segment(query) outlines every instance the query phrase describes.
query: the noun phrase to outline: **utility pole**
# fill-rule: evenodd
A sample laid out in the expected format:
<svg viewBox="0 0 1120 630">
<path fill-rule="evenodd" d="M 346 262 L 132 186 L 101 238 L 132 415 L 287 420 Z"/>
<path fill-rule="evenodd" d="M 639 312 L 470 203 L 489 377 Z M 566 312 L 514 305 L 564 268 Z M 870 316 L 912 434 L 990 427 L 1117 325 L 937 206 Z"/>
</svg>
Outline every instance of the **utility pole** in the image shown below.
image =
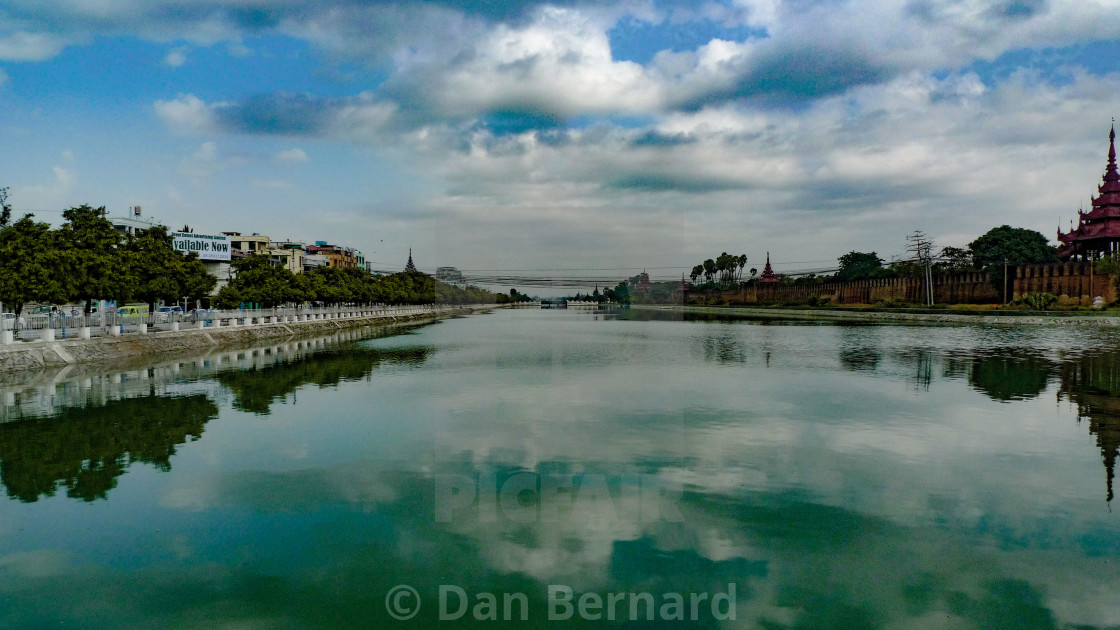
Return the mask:
<svg viewBox="0 0 1120 630">
<path fill-rule="evenodd" d="M 1094 293 L 1095 291 L 1093 281 L 1093 269 L 1095 258 L 1095 251 L 1091 250 L 1089 251 L 1090 257 L 1090 281 L 1089 285 L 1090 299 L 1090 306 L 1095 302 L 1095 298 Z"/>
<path fill-rule="evenodd" d="M 1004 262 L 1004 304 L 1007 304 L 1007 260 L 1005 257 Z"/>
<path fill-rule="evenodd" d="M 932 255 L 931 255 L 933 243 L 922 231 L 918 230 L 911 235 L 907 237 L 908 244 L 907 251 L 913 254 L 914 257 L 922 268 L 923 282 L 926 287 L 926 297 L 925 302 L 927 306 L 932 306 L 934 302 L 932 272 Z"/>
</svg>

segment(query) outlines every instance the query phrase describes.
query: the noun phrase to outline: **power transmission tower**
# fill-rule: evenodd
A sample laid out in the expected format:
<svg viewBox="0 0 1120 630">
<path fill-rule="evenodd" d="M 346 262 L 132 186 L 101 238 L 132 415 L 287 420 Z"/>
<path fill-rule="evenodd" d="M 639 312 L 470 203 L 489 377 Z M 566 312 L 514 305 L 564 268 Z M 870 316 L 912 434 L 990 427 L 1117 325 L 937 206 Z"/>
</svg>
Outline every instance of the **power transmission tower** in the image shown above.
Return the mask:
<svg viewBox="0 0 1120 630">
<path fill-rule="evenodd" d="M 932 251 L 933 243 L 922 231 L 918 230 L 911 235 L 907 236 L 908 245 L 907 250 L 922 268 L 924 281 L 926 286 L 926 306 L 933 306 L 932 257 Z"/>
</svg>

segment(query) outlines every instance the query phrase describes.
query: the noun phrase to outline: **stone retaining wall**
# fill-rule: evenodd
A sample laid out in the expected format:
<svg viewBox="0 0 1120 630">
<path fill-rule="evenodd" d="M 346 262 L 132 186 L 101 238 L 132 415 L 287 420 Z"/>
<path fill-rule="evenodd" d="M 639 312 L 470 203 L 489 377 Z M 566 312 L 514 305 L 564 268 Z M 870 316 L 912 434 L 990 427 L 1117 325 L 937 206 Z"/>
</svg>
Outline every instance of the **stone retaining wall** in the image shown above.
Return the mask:
<svg viewBox="0 0 1120 630">
<path fill-rule="evenodd" d="M 375 316 L 282 323 L 247 326 L 194 329 L 100 338 L 21 342 L 0 346 L 0 372 L 20 370 L 37 370 L 71 364 L 123 359 L 168 353 L 183 353 L 211 347 L 251 344 L 260 340 L 324 334 L 342 329 L 431 319 L 492 309 L 496 306 L 485 305 L 456 308 L 436 308 L 404 316 L 379 317 Z"/>
</svg>

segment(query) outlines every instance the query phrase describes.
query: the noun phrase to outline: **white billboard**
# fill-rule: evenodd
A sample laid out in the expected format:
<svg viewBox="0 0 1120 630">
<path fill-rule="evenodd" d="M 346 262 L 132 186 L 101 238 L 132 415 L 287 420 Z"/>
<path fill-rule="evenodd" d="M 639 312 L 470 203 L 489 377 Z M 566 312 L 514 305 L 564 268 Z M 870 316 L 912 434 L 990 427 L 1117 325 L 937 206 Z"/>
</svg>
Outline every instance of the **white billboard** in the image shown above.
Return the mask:
<svg viewBox="0 0 1120 630">
<path fill-rule="evenodd" d="M 231 248 L 229 238 L 224 235 L 217 236 L 178 232 L 172 232 L 173 248 L 178 251 L 185 252 L 196 252 L 200 260 L 209 261 L 231 261 Z"/>
</svg>

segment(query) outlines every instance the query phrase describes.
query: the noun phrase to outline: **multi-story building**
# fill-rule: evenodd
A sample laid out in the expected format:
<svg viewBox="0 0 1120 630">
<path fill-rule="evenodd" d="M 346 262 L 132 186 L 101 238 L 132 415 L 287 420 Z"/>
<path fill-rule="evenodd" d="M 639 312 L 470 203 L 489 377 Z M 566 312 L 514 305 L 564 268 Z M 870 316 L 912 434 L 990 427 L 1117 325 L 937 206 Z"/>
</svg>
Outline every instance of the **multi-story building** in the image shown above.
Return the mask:
<svg viewBox="0 0 1120 630">
<path fill-rule="evenodd" d="M 260 254 L 267 254 L 270 247 L 270 238 L 255 233 L 251 235 L 243 235 L 239 232 L 222 232 L 230 239 L 231 247 L 247 255 Z"/>
<path fill-rule="evenodd" d="M 324 254 L 315 253 L 308 251 L 303 257 L 304 270 L 308 272 L 320 267 L 330 267 L 330 260 Z"/>
<path fill-rule="evenodd" d="M 268 254 L 274 265 L 286 268 L 294 273 L 302 273 L 305 269 L 305 256 L 306 258 L 305 246 L 302 242 L 290 241 L 272 241 L 268 250 Z"/>
<path fill-rule="evenodd" d="M 316 244 L 307 248 L 308 253 L 325 256 L 328 261 L 328 266 L 336 268 L 354 268 L 359 267 L 355 253 L 361 254 L 352 248 L 331 245 L 324 241 L 317 241 Z M 363 256 L 362 268 L 364 268 L 364 258 Z"/>
<path fill-rule="evenodd" d="M 126 216 L 108 216 L 107 218 L 118 232 L 129 234 L 134 234 L 138 231 L 142 231 L 154 227 L 161 227 L 164 225 L 152 219 L 143 218 L 140 206 L 131 206 Z"/>
</svg>

